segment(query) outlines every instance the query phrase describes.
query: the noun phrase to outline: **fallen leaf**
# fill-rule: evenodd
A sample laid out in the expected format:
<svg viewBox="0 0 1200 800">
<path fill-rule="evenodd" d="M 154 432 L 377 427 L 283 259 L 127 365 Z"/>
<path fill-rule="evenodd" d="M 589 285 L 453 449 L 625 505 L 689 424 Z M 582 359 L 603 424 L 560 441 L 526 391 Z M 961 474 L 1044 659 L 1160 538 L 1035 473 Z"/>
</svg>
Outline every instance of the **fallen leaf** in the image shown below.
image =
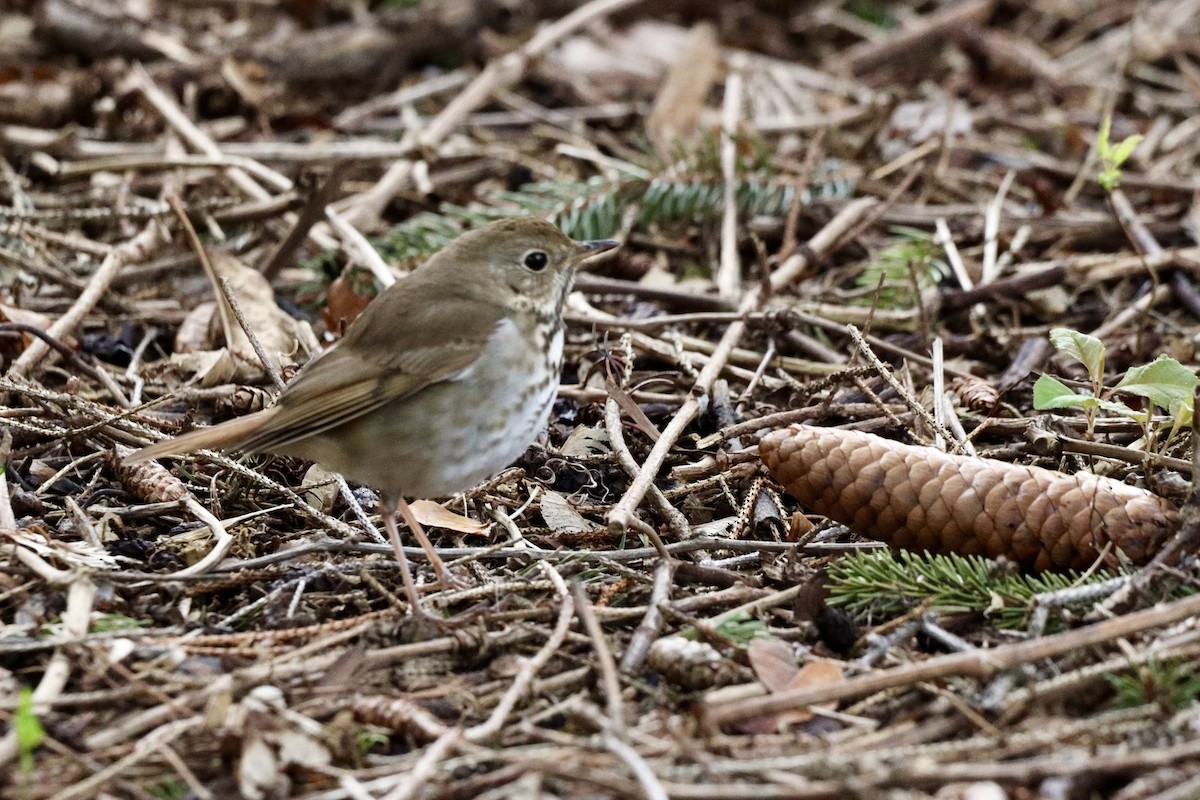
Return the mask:
<svg viewBox="0 0 1200 800">
<path fill-rule="evenodd" d="M 44 314 L 7 305 L 0 304 L 0 321 L 24 325 L 44 331 L 48 330 L 52 323 L 52 318 Z M 22 331 L 19 335 L 0 337 L 0 359 L 6 362 L 10 362 L 18 357 L 33 340 L 33 334 Z M 64 344 L 72 348 L 77 347 L 77 341 L 68 334 L 63 334 L 61 340 Z"/>
<path fill-rule="evenodd" d="M 328 330 L 336 332 L 342 331 L 361 314 L 373 299 L 374 294 L 361 291 L 359 284 L 364 282 L 357 279 L 346 270 L 332 281 L 326 290 L 326 302 L 320 313 Z"/>
<path fill-rule="evenodd" d="M 783 691 L 797 675 L 799 670 L 796 664 L 796 657 L 791 647 L 785 642 L 777 638 L 757 637 L 751 641 L 747 649 L 747 657 L 759 681 L 771 692 Z"/>
<path fill-rule="evenodd" d="M 787 685 L 786 690 L 793 690 L 821 685 L 833 685 L 845 682 L 845 677 L 841 668 L 836 662 L 828 660 L 814 660 L 801 667 L 791 682 Z M 833 704 L 816 706 L 822 708 L 834 708 Z"/>
<path fill-rule="evenodd" d="M 781 662 L 781 654 L 778 648 L 770 645 L 758 645 L 757 663 L 754 653 L 756 643 L 772 641 L 765 639 L 756 639 L 750 646 L 748 652 L 760 681 L 769 692 L 787 691 L 816 686 L 838 684 L 845 681 L 844 673 L 836 662 L 825 660 L 813 661 L 794 671 L 789 680 L 782 684 L 778 681 L 787 669 Z M 806 722 L 814 717 L 816 711 L 824 710 L 829 711 L 836 708 L 836 702 L 805 707 L 776 714 L 767 714 L 744 721 L 737 726 L 741 732 L 755 734 L 776 733 L 793 725 Z M 764 674 L 768 675 L 770 682 L 764 679 Z"/>
<path fill-rule="evenodd" d="M 174 354 L 179 354 L 213 350 L 214 346 L 210 332 L 212 320 L 217 308 L 216 301 L 207 301 L 199 304 L 189 312 L 177 329 L 173 349 Z"/>
<path fill-rule="evenodd" d="M 274 750 L 262 739 L 259 733 L 247 733 L 242 749 L 241 758 L 238 765 L 239 789 L 242 795 L 253 800 L 260 800 L 266 796 L 265 789 L 277 787 L 282 777 L 279 763 Z"/>
<path fill-rule="evenodd" d="M 595 527 L 584 518 L 572 507 L 567 499 L 559 493 L 547 490 L 543 494 L 541 501 L 541 515 L 548 526 L 555 531 L 579 531 L 590 530 Z"/>
<path fill-rule="evenodd" d="M 328 470 L 318 464 L 313 464 L 306 472 L 302 480 L 302 496 L 309 505 L 323 512 L 328 512 L 332 507 L 338 494 L 339 489 L 335 481 L 335 473 Z"/>
<path fill-rule="evenodd" d="M 275 301 L 274 290 L 261 273 L 244 264 L 231 254 L 215 251 L 209 255 L 214 275 L 210 278 L 215 284 L 214 289 L 221 301 L 218 308 L 227 346 L 238 367 L 238 382 L 252 382 L 263 375 L 264 369 L 247 335 L 225 300 L 221 284 L 227 280 L 230 293 L 236 301 L 247 324 L 260 344 L 267 358 L 273 361 L 277 369 L 294 363 L 292 355 L 302 348 L 297 345 L 302 342 L 308 350 L 316 349 L 316 340 L 307 324 L 298 321 L 279 308 Z"/>
<path fill-rule="evenodd" d="M 178 353 L 172 354 L 170 362 L 174 368 L 185 375 L 195 377 L 197 386 L 206 388 L 231 383 L 238 369 L 227 349 L 223 348 L 218 350 Z"/>
<path fill-rule="evenodd" d="M 592 456 L 605 455 L 612 451 L 607 432 L 603 426 L 590 427 L 581 425 L 575 428 L 570 434 L 560 450 L 562 455 L 570 457 L 582 458 Z"/>
<path fill-rule="evenodd" d="M 290 729 L 274 733 L 269 736 L 277 745 L 280 759 L 286 764 L 291 764 L 309 767 L 321 767 L 329 764 L 331 760 L 331 755 L 327 747 L 313 737 L 299 730 Z"/>
<path fill-rule="evenodd" d="M 721 56 L 715 28 L 710 22 L 700 22 L 692 28 L 677 61 L 673 64 L 660 88 L 646 122 L 647 134 L 661 157 L 668 158 L 682 144 L 689 144 L 695 141 L 704 104 L 718 76 Z"/>
<path fill-rule="evenodd" d="M 410 507 L 417 521 L 423 526 L 441 528 L 465 534 L 487 536 L 490 528 L 490 523 L 479 522 L 468 517 L 451 512 L 435 502 L 424 500 L 418 500 L 410 503 Z"/>
</svg>

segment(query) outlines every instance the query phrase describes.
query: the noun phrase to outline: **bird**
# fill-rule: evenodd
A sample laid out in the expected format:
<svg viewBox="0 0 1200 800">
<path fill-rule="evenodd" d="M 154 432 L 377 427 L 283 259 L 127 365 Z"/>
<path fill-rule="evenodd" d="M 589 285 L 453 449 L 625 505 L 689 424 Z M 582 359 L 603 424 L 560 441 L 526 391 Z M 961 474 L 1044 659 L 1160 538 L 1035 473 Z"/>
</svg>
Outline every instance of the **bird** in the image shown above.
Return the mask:
<svg viewBox="0 0 1200 800">
<path fill-rule="evenodd" d="M 548 221 L 529 217 L 502 219 L 461 235 L 406 276 L 382 291 L 348 327 L 340 340 L 306 364 L 267 409 L 149 445 L 126 457 L 129 464 L 206 449 L 277 454 L 317 462 L 353 481 L 381 491 L 380 514 L 396 556 L 412 614 L 424 613 L 396 525 L 398 512 L 421 545 L 443 585 L 456 585 L 405 499 L 444 497 L 469 489 L 513 463 L 545 429 L 560 381 L 564 349 L 563 307 L 581 262 L 619 246 L 616 240 L 574 241 Z"/>
</svg>

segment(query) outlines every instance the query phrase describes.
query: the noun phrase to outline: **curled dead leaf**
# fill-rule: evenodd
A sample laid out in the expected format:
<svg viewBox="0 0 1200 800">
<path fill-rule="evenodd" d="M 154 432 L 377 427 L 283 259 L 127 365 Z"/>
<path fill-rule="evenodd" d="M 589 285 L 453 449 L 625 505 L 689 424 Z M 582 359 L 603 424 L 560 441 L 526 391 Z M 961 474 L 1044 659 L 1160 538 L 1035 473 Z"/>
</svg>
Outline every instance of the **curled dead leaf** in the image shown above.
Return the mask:
<svg viewBox="0 0 1200 800">
<path fill-rule="evenodd" d="M 434 502 L 426 500 L 418 500 L 411 503 L 410 507 L 417 521 L 424 526 L 441 528 L 465 534 L 487 536 L 491 524 L 474 520 L 468 517 L 454 513 Z"/>
</svg>

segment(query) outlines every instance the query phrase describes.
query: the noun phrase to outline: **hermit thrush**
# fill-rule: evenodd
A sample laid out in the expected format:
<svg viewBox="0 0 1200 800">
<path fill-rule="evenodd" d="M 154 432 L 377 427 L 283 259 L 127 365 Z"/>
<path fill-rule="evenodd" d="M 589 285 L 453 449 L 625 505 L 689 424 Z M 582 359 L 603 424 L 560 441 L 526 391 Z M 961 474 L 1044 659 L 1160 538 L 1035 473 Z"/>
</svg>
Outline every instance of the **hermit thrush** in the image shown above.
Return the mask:
<svg viewBox="0 0 1200 800">
<path fill-rule="evenodd" d="M 546 425 L 561 373 L 564 340 L 562 309 L 579 263 L 619 244 L 612 240 L 574 242 L 548 222 L 527 218 L 505 219 L 461 236 L 409 275 L 382 292 L 348 328 L 342 340 L 310 362 L 285 389 L 274 405 L 262 411 L 146 447 L 129 457 L 131 463 L 204 448 L 276 453 L 316 461 L 354 480 L 382 490 L 382 517 L 398 559 L 407 594 L 415 613 L 421 607 L 395 524 L 397 508 L 445 582 L 452 580 L 408 506 L 405 496 L 440 497 L 468 489 L 516 460 Z"/>
</svg>

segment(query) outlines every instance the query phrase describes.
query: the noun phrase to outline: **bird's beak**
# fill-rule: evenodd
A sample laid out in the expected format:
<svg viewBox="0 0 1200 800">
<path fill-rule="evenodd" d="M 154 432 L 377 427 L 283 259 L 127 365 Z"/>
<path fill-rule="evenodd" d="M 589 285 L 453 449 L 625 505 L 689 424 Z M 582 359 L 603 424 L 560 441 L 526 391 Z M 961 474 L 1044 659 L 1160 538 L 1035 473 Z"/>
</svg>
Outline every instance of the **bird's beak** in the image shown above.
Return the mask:
<svg viewBox="0 0 1200 800">
<path fill-rule="evenodd" d="M 576 241 L 575 243 L 579 255 L 583 258 L 588 258 L 610 250 L 620 246 L 621 242 L 614 240 L 592 240 L 588 241 Z"/>
</svg>

